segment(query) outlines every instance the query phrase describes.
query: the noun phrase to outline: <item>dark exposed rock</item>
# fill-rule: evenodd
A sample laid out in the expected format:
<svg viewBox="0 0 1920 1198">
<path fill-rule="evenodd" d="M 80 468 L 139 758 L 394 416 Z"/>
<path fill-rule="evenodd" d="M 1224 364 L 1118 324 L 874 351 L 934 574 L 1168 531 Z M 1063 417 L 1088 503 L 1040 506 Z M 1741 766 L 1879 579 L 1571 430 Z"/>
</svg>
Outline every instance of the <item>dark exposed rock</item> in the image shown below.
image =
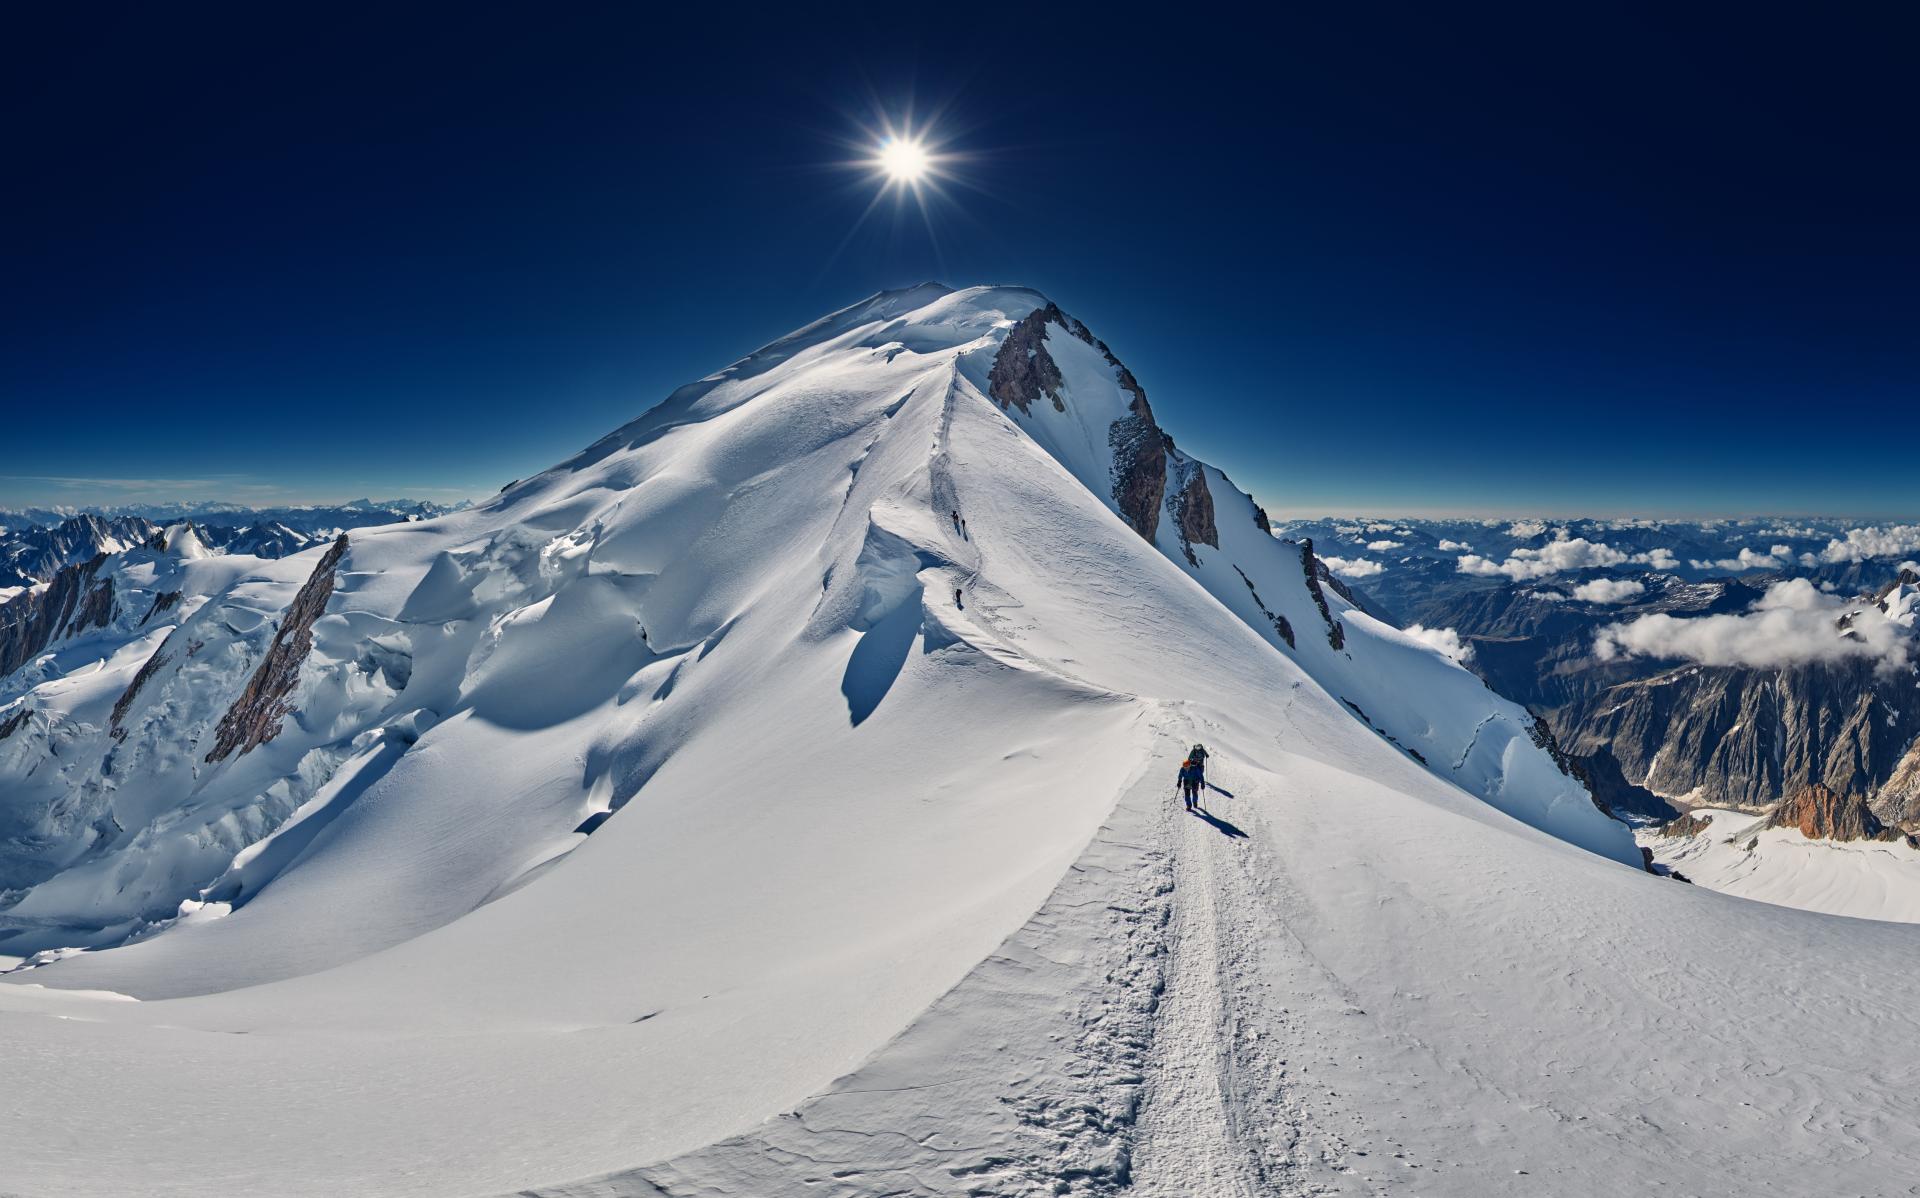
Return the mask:
<svg viewBox="0 0 1920 1198">
<path fill-rule="evenodd" d="M 1179 535 L 1183 552 L 1191 565 L 1200 564 L 1192 548 L 1197 543 L 1218 549 L 1218 535 L 1215 522 L 1213 501 L 1200 464 L 1181 456 L 1179 487 L 1168 495 L 1167 504 Z"/>
<path fill-rule="evenodd" d="M 1598 789 L 1591 780 L 1582 762 L 1564 750 L 1545 719 L 1536 714 L 1528 728 L 1529 735 L 1535 745 L 1548 754 L 1562 773 L 1578 782 L 1596 808 L 1610 818 L 1616 818 L 1613 810 L 1601 797 Z"/>
<path fill-rule="evenodd" d="M 1697 794 L 1712 805 L 1760 812 L 1812 785 L 1821 785 L 1836 793 L 1869 796 L 1883 821 L 1898 824 L 1920 816 L 1920 793 L 1894 783 L 1920 729 L 1920 691 L 1909 674 L 1879 670 L 1872 660 L 1856 659 L 1769 669 L 1688 665 L 1625 682 L 1582 698 L 1552 713 L 1556 725 L 1583 754 L 1607 753 L 1617 761 L 1625 781 L 1661 795 Z"/>
<path fill-rule="evenodd" d="M 1693 836 L 1708 831 L 1711 826 L 1711 821 L 1700 818 L 1688 813 L 1684 813 L 1679 816 L 1657 827 L 1658 834 L 1664 837 L 1676 838 Z"/>
<path fill-rule="evenodd" d="M 1344 631 L 1338 620 L 1332 615 L 1321 586 L 1321 578 L 1324 571 L 1314 552 L 1311 537 L 1301 540 L 1300 547 L 1303 569 L 1308 589 L 1327 626 L 1329 643 L 1336 651 L 1344 648 Z"/>
<path fill-rule="evenodd" d="M 94 626 L 105 626 L 113 617 L 113 596 L 111 580 L 95 578 L 107 555 L 102 553 L 88 560 L 62 569 L 43 590 L 27 591 L 0 607 L 0 677 L 12 672 L 33 659 L 56 640 Z"/>
<path fill-rule="evenodd" d="M 14 714 L 0 721 L 0 740 L 5 740 L 24 725 L 30 714 L 29 708 L 24 702 Z"/>
<path fill-rule="evenodd" d="M 1253 600 L 1262 613 L 1273 625 L 1276 631 L 1290 648 L 1296 648 L 1295 636 L 1289 621 L 1283 616 L 1268 609 L 1260 597 L 1251 580 L 1236 564 L 1235 569 L 1248 589 Z"/>
<path fill-rule="evenodd" d="M 1079 322 L 1050 303 L 1031 312 L 1009 331 L 994 359 L 988 378 L 988 393 L 1003 409 L 1016 408 L 1024 415 L 1031 413 L 1032 405 L 1045 397 L 1058 412 L 1065 412 L 1060 369 L 1047 348 L 1047 326 L 1057 326 L 1099 351 L 1114 371 L 1116 384 L 1132 395 L 1128 414 L 1113 422 L 1107 434 L 1114 461 L 1113 498 L 1124 519 L 1145 539 L 1153 541 L 1166 488 L 1168 438 L 1155 422 L 1143 388 L 1127 368 Z"/>
<path fill-rule="evenodd" d="M 290 605 L 265 656 L 241 694 L 218 723 L 214 746 L 204 759 L 216 763 L 237 751 L 242 755 L 279 734 L 283 719 L 293 710 L 288 700 L 297 683 L 300 668 L 312 648 L 312 627 L 325 608 L 335 586 L 335 572 L 348 546 L 348 537 L 343 532 L 325 553 Z"/>
<path fill-rule="evenodd" d="M 110 722 L 110 734 L 118 741 L 126 734 L 120 725 L 139 692 L 146 684 L 172 657 L 167 650 L 173 639 L 174 634 L 170 634 L 141 667 L 122 694 L 117 698 L 112 710 Z"/>
<path fill-rule="evenodd" d="M 182 592 L 176 590 L 157 594 L 147 612 L 141 619 L 140 624 L 143 625 L 151 620 L 157 614 L 169 610 L 178 604 L 182 597 Z"/>
<path fill-rule="evenodd" d="M 1912 845 L 1913 839 L 1883 825 L 1869 808 L 1864 796 L 1839 794 L 1823 785 L 1817 784 L 1803 788 L 1778 806 L 1767 819 L 1768 828 L 1797 828 L 1807 839 L 1905 841 Z"/>
<path fill-rule="evenodd" d="M 96 580 L 85 589 L 74 612 L 65 629 L 65 636 L 73 636 L 88 628 L 95 627 L 104 627 L 111 622 L 115 614 L 114 594 L 111 579 Z"/>
<path fill-rule="evenodd" d="M 1062 384 L 1061 372 L 1046 348 L 1045 326 L 1050 323 L 1067 327 L 1067 318 L 1056 305 L 1050 303 L 1031 312 L 1010 330 L 996 355 L 989 374 L 989 395 L 1003 407 L 1016 407 L 1024 414 L 1030 414 L 1032 404 L 1044 396 L 1051 400 L 1056 410 L 1064 413 L 1066 409 L 1058 394 Z"/>
<path fill-rule="evenodd" d="M 1114 458 L 1114 499 L 1121 513 L 1143 538 L 1152 541 L 1156 535 L 1160 506 L 1166 483 L 1166 458 L 1164 437 L 1149 418 L 1134 414 L 1116 421 L 1109 427 L 1109 442 Z"/>
<path fill-rule="evenodd" d="M 1585 756 L 1568 755 L 1577 762 L 1580 774 L 1594 797 L 1615 814 L 1629 813 L 1663 821 L 1671 820 L 1680 814 L 1680 809 L 1654 793 L 1627 781 L 1622 774 L 1618 763 L 1608 751 Z"/>
<path fill-rule="evenodd" d="M 1264 533 L 1271 535 L 1272 527 L 1268 515 L 1263 508 L 1257 504 L 1254 507 L 1254 520 L 1257 527 Z"/>
</svg>

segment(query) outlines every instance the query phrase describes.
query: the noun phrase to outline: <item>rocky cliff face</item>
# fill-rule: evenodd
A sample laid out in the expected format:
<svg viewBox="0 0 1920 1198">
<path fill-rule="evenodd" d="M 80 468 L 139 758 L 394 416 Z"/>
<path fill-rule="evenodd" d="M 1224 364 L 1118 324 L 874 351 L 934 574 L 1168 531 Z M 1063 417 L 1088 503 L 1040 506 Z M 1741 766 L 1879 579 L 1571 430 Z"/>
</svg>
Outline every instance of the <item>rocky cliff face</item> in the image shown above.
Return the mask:
<svg viewBox="0 0 1920 1198">
<path fill-rule="evenodd" d="M 1776 807 L 1766 822 L 1769 828 L 1797 828 L 1807 839 L 1905 841 L 1913 843 L 1912 838 L 1884 826 L 1861 796 L 1839 794 L 1823 785 L 1816 784 L 1802 789 Z"/>
<path fill-rule="evenodd" d="M 1218 549 L 1219 543 L 1213 501 L 1206 481 L 1204 467 L 1183 455 L 1176 458 L 1175 474 L 1176 484 L 1167 495 L 1167 508 L 1174 521 L 1184 555 L 1190 564 L 1199 564 L 1192 546 L 1199 544 Z"/>
<path fill-rule="evenodd" d="M 1107 438 L 1114 458 L 1112 495 L 1123 517 L 1146 540 L 1154 539 L 1167 484 L 1169 437 L 1156 425 L 1144 390 L 1131 373 L 1083 324 L 1050 302 L 1021 319 L 1008 334 L 994 358 L 988 381 L 988 394 L 1003 408 L 1016 408 L 1025 414 L 1044 398 L 1059 412 L 1066 412 L 1061 371 L 1047 347 L 1048 328 L 1058 328 L 1096 349 L 1114 370 L 1117 383 L 1133 397 L 1128 413 L 1110 425 Z M 1206 521 L 1211 522 L 1210 501 Z"/>
<path fill-rule="evenodd" d="M 1311 537 L 1300 541 L 1301 560 L 1307 587 L 1327 628 L 1328 641 L 1332 648 L 1338 650 L 1344 648 L 1344 630 L 1339 622 L 1332 614 L 1322 589 L 1322 579 L 1329 576 L 1324 566 L 1315 556 Z"/>
<path fill-rule="evenodd" d="M 92 627 L 104 627 L 114 616 L 113 588 L 109 580 L 96 577 L 107 555 L 103 553 L 59 571 L 45 588 L 22 593 L 0 608 L 0 676 L 5 676 L 37 656 L 56 641 Z"/>
<path fill-rule="evenodd" d="M 286 612 L 264 659 L 250 678 L 243 692 L 219 722 L 214 747 L 206 754 L 205 761 L 218 762 L 236 752 L 243 754 L 278 735 L 282 720 L 294 710 L 288 700 L 298 681 L 300 667 L 312 648 L 312 626 L 324 611 L 335 585 L 335 572 L 348 547 L 348 536 L 341 534 L 320 560 Z M 131 691 L 123 699 L 123 705 L 133 697 Z M 135 690 L 145 678 L 137 678 L 134 684 Z"/>
<path fill-rule="evenodd" d="M 1876 795 L 1909 755 L 1920 732 L 1920 690 L 1904 672 L 1890 676 L 1863 660 L 1771 670 L 1688 666 L 1613 687 L 1558 712 L 1554 722 L 1571 733 L 1576 753 L 1607 752 L 1628 781 L 1661 795 L 1747 810 L 1760 810 L 1816 785 L 1840 794 Z M 1881 809 L 1885 817 L 1899 823 L 1912 818 L 1911 797 Z"/>
</svg>

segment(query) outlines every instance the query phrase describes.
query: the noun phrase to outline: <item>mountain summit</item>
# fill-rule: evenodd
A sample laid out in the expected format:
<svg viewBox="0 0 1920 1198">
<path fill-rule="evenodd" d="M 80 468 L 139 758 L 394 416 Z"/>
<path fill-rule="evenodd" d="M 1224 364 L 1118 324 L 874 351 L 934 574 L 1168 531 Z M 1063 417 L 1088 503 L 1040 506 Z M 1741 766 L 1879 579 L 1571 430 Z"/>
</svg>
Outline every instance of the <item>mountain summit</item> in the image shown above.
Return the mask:
<svg viewBox="0 0 1920 1198">
<path fill-rule="evenodd" d="M 1904 1085 L 1920 1051 L 1811 1033 L 1801 1062 L 1759 1029 L 1836 985 L 1857 1019 L 1895 1019 L 1908 999 L 1892 970 L 1912 945 L 1871 925 L 1806 935 L 1732 1025 L 1722 984 L 1806 915 L 1729 901 L 1647 875 L 1627 830 L 1596 807 L 1541 725 L 1429 644 L 1376 618 L 1220 472 L 1177 448 L 1135 377 L 1089 328 L 1032 290 L 927 286 L 872 296 L 687 387 L 579 454 L 470 511 L 350 532 L 282 560 L 143 547 L 99 560 L 86 578 L 89 619 L 54 626 L 0 685 L 0 950 L 22 961 L 0 987 L 0 1042 L 23 1113 L 8 1185 L 116 1194 L 150 1179 L 273 1193 L 877 1193 L 1370 1192 L 1418 1168 L 1432 1193 L 1504 1193 L 1547 1171 L 1559 1193 L 1688 1180 L 1777 1184 L 1783 1137 L 1812 1184 L 1864 1186 L 1863 1156 L 1791 1111 L 1883 1130 L 1873 1169 L 1910 1170 L 1920 1157 Z M 1727 1126 L 1700 1086 L 1734 1059 L 1780 1081 L 1754 1096 L 1782 1120 Z M 116 1129 L 77 1190 L 60 1131 L 84 1115 Z M 1212 752 L 1200 812 L 1170 802 L 1176 768 L 1196 741 Z"/>
</svg>

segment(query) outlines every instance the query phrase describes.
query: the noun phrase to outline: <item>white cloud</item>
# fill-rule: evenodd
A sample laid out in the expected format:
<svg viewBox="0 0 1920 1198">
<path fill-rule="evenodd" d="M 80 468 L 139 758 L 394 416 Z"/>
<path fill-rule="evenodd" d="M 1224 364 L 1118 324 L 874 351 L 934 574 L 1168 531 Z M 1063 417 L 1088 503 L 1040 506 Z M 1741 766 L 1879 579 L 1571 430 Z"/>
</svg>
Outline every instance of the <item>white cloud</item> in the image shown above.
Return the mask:
<svg viewBox="0 0 1920 1198">
<path fill-rule="evenodd" d="M 1437 544 L 1438 550 L 1445 552 L 1457 551 L 1464 552 L 1470 552 L 1473 547 L 1469 543 L 1447 539 L 1442 539 Z"/>
<path fill-rule="evenodd" d="M 1649 565 L 1657 570 L 1672 570 L 1678 567 L 1680 559 L 1668 548 L 1656 548 L 1647 552 L 1633 554 L 1629 559 L 1632 563 Z"/>
<path fill-rule="evenodd" d="M 1746 613 L 1681 618 L 1659 613 L 1604 627 L 1596 636 L 1594 652 L 1602 661 L 1627 656 L 1686 659 L 1707 665 L 1767 668 L 1858 658 L 1877 659 L 1885 669 L 1906 664 L 1911 644 L 1907 631 L 1891 621 L 1874 605 L 1823 594 L 1806 578 L 1776 582 Z"/>
<path fill-rule="evenodd" d="M 1528 593 L 1529 597 L 1546 602 L 1567 602 L 1570 596 L 1561 592 L 1536 590 Z"/>
<path fill-rule="evenodd" d="M 1908 524 L 1882 528 L 1875 526 L 1850 530 L 1844 540 L 1831 539 L 1815 560 L 1830 563 L 1856 562 L 1871 558 L 1898 557 L 1920 552 L 1920 525 Z M 1814 565 L 1813 555 L 1806 555 L 1802 560 Z"/>
<path fill-rule="evenodd" d="M 1376 576 L 1384 572 L 1385 567 L 1377 562 L 1364 559 L 1347 559 L 1331 556 L 1324 556 L 1319 559 L 1333 572 L 1350 578 L 1364 578 Z"/>
<path fill-rule="evenodd" d="M 1544 534 L 1547 529 L 1547 523 L 1539 520 L 1519 520 L 1512 523 L 1506 530 L 1506 535 L 1515 539 L 1529 539 Z"/>
<path fill-rule="evenodd" d="M 1564 571 L 1617 565 L 1628 561 L 1628 555 L 1604 543 L 1591 542 L 1583 538 L 1553 540 L 1539 549 L 1516 548 L 1504 562 L 1495 562 L 1480 555 L 1470 554 L 1459 557 L 1456 564 L 1459 572 L 1486 576 L 1501 575 L 1519 581 L 1542 578 Z"/>
<path fill-rule="evenodd" d="M 1405 629 L 1406 634 L 1457 662 L 1464 663 L 1473 657 L 1473 645 L 1463 640 L 1454 628 L 1427 628 L 1415 623 Z"/>
<path fill-rule="evenodd" d="M 1647 587 L 1638 581 L 1601 578 L 1574 587 L 1571 592 L 1571 598 L 1585 602 L 1600 604 L 1624 603 L 1643 594 Z"/>
<path fill-rule="evenodd" d="M 1385 552 L 1404 547 L 1404 542 L 1383 539 L 1368 542 L 1365 547 L 1368 551 Z"/>
<path fill-rule="evenodd" d="M 1689 564 L 1694 568 L 1701 570 L 1717 569 L 1735 572 L 1776 569 L 1794 564 L 1795 557 L 1789 545 L 1777 544 L 1770 547 L 1769 552 L 1761 553 L 1750 547 L 1742 547 L 1737 557 L 1712 560 L 1692 559 Z"/>
</svg>

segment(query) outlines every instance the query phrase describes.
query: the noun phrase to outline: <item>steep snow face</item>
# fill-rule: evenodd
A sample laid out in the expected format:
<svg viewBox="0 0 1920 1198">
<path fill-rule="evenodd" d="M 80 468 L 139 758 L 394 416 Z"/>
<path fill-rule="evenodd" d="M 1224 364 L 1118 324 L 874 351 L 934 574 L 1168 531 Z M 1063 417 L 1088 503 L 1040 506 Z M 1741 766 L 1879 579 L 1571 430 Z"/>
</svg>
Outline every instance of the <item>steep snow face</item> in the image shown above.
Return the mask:
<svg viewBox="0 0 1920 1198">
<path fill-rule="evenodd" d="M 1441 654 L 1368 616 L 1320 576 L 1309 549 L 1268 537 L 1249 498 L 1167 442 L 1126 368 L 1034 292 L 926 287 L 874 296 L 689 387 L 570 460 L 465 513 L 365 531 L 280 561 L 161 554 L 115 566 L 144 592 L 182 597 L 11 691 L 0 721 L 27 717 L 0 745 L 0 792 L 30 851 L 0 917 L 0 952 L 35 959 L 7 980 L 147 999 L 110 1005 L 0 985 L 11 1089 L 32 1096 L 9 1185 L 114 1194 L 154 1177 L 258 1191 L 476 1193 L 590 1174 L 695 1150 L 805 1101 L 892 1039 L 1028 921 L 1116 809 L 1172 788 L 1168 741 L 1206 740 L 1271 794 L 1290 787 L 1365 845 L 1402 824 L 1443 855 L 1418 876 L 1525 862 L 1608 908 L 1632 887 L 1684 891 L 1621 866 L 1639 855 L 1532 739 L 1526 719 Z M 990 398 L 996 361 L 1023 327 L 1043 391 L 1025 406 Z M 119 1132 L 78 1181 L 55 1131 L 84 1109 Z M 62 1051 L 18 1054 L 9 1045 L 51 1035 Z M 184 1103 L 207 1116 L 189 1128 L 163 1116 Z M 235 1123 L 272 1153 L 232 1150 Z"/>
</svg>

